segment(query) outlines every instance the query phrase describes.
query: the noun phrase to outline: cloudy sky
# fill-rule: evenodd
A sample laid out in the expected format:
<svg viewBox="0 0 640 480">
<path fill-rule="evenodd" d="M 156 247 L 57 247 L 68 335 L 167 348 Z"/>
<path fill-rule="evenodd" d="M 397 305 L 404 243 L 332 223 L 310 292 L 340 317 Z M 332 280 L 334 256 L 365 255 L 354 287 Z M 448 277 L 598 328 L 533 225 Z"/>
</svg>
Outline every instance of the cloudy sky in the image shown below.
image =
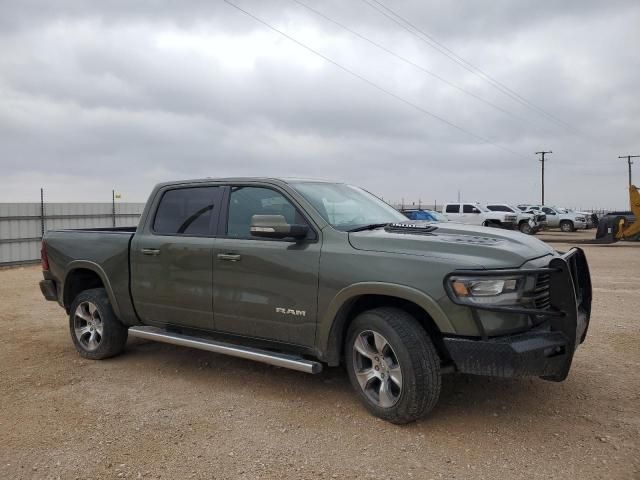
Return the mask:
<svg viewBox="0 0 640 480">
<path fill-rule="evenodd" d="M 37 201 L 41 185 L 49 201 L 109 201 L 113 187 L 128 201 L 143 201 L 158 181 L 211 176 L 295 176 L 333 178 L 361 185 L 391 201 L 443 202 L 461 197 L 469 201 L 536 202 L 540 195 L 540 165 L 534 151 L 554 150 L 547 164 L 547 203 L 570 206 L 620 208 L 626 206 L 626 162 L 617 155 L 640 152 L 640 1 L 584 0 L 551 1 L 529 0 L 458 1 L 440 0 L 299 0 L 228 0 L 263 23 L 221 0 L 183 2 L 114 0 L 107 2 L 73 0 L 50 2 L 0 0 L 0 201 Z M 640 160 L 636 176 L 640 184 Z"/>
</svg>

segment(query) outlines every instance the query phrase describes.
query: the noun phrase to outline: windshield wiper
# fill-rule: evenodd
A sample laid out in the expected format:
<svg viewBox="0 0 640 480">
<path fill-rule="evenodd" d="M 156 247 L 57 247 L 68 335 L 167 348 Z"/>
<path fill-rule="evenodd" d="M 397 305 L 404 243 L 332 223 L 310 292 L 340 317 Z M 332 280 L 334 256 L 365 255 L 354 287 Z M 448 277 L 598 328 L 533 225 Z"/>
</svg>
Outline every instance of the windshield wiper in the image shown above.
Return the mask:
<svg viewBox="0 0 640 480">
<path fill-rule="evenodd" d="M 389 225 L 389 221 L 384 223 L 375 223 L 361 226 L 357 227 L 347 230 L 347 232 L 356 232 L 368 230 L 372 230 L 378 228 L 384 227 L 388 225 Z"/>
</svg>

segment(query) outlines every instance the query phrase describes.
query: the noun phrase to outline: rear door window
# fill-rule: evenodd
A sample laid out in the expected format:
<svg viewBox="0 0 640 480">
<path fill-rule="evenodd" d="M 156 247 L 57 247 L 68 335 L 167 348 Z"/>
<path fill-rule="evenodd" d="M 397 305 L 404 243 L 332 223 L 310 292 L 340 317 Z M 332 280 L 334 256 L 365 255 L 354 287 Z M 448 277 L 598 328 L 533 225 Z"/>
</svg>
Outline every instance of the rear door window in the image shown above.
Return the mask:
<svg viewBox="0 0 640 480">
<path fill-rule="evenodd" d="M 205 236 L 212 235 L 217 219 L 222 193 L 222 187 L 192 187 L 168 190 L 163 195 L 157 210 L 153 225 L 153 231 L 158 234 L 169 235 L 186 235 Z"/>
<path fill-rule="evenodd" d="M 458 204 L 450 204 L 446 206 L 446 210 L 445 213 L 459 213 L 460 207 L 460 205 Z"/>
<path fill-rule="evenodd" d="M 509 207 L 501 205 L 487 205 L 487 208 L 492 211 L 503 212 L 513 212 Z"/>
</svg>

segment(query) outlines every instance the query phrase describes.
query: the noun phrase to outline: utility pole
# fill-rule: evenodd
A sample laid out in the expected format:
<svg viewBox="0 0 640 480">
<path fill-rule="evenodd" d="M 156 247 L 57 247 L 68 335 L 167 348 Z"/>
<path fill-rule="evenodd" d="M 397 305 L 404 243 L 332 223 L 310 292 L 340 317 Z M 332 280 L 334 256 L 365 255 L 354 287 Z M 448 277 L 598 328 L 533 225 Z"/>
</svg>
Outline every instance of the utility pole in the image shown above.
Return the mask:
<svg viewBox="0 0 640 480">
<path fill-rule="evenodd" d="M 116 226 L 116 218 L 115 199 L 115 190 L 112 190 L 112 225 L 114 229 Z"/>
<path fill-rule="evenodd" d="M 632 167 L 633 163 L 632 158 L 639 158 L 640 156 L 640 155 L 628 155 L 624 156 L 620 156 L 617 158 L 622 159 L 627 159 L 628 165 L 628 170 L 629 186 L 633 185 L 632 184 Z"/>
<path fill-rule="evenodd" d="M 544 186 L 545 174 L 545 155 L 550 153 L 551 155 L 552 151 L 538 151 L 540 152 L 536 152 L 535 151 L 536 155 L 541 155 L 540 161 L 541 163 L 541 205 L 545 205 L 545 190 Z"/>
</svg>

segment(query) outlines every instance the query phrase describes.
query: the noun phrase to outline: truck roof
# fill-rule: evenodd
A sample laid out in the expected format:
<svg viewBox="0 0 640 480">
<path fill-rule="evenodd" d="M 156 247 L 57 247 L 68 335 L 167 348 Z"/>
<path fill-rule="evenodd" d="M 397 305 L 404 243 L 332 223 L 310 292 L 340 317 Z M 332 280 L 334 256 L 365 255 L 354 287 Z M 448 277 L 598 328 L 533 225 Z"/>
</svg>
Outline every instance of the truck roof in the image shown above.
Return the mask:
<svg viewBox="0 0 640 480">
<path fill-rule="evenodd" d="M 156 185 L 156 187 L 161 187 L 174 185 L 200 183 L 204 183 L 213 181 L 218 182 L 231 182 L 235 183 L 240 182 L 265 182 L 289 184 L 289 183 L 304 182 L 331 183 L 345 183 L 328 179 L 312 178 L 286 177 L 204 177 L 206 178 L 188 179 L 163 182 Z"/>
</svg>

